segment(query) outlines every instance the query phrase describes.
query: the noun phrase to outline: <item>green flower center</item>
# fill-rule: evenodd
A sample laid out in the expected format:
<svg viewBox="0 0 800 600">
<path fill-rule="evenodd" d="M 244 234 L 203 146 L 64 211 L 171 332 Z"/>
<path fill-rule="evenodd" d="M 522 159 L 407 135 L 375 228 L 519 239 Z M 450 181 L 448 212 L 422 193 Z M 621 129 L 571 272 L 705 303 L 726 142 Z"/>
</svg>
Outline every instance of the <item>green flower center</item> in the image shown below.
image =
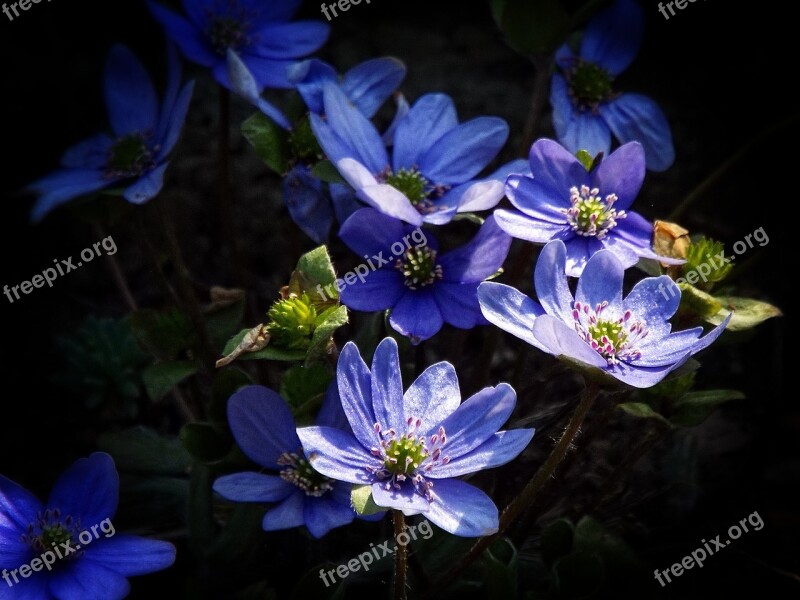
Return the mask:
<svg viewBox="0 0 800 600">
<path fill-rule="evenodd" d="M 311 467 L 308 461 L 298 453 L 287 453 L 282 454 L 278 459 L 277 464 L 287 467 L 280 471 L 280 477 L 284 480 L 298 487 L 304 491 L 306 495 L 316 497 L 322 496 L 333 488 L 333 480 L 321 474 Z"/>
<path fill-rule="evenodd" d="M 617 321 L 601 320 L 596 323 L 589 326 L 589 334 L 594 341 L 601 347 L 600 353 L 606 358 L 617 353 L 615 352 L 624 344 L 627 339 L 627 335 L 624 331 L 623 324 Z M 606 353 L 605 350 L 609 345 L 614 351 Z"/>
<path fill-rule="evenodd" d="M 399 439 L 395 439 L 389 442 L 385 449 L 385 457 L 384 466 L 387 471 L 394 475 L 408 475 L 416 471 L 428 455 L 425 444 L 424 438 L 419 439 L 413 435 L 403 434 Z"/>
<path fill-rule="evenodd" d="M 306 293 L 301 296 L 291 295 L 285 299 L 276 302 L 267 313 L 270 321 L 266 326 L 272 340 L 276 345 L 293 350 L 306 350 L 310 345 L 312 336 L 315 329 L 318 314 Z"/>
<path fill-rule="evenodd" d="M 622 360 L 635 360 L 641 357 L 641 352 L 637 349 L 641 342 L 648 336 L 648 331 L 643 322 L 634 318 L 632 312 L 628 309 L 620 318 L 606 318 L 602 316 L 608 307 L 608 302 L 599 303 L 593 308 L 587 304 L 575 301 L 572 313 L 576 333 L 611 365 L 616 364 Z"/>
<path fill-rule="evenodd" d="M 596 237 L 600 241 L 616 226 L 618 221 L 627 217 L 627 213 L 623 210 L 618 211 L 612 207 L 618 199 L 615 194 L 609 194 L 603 199 L 598 188 L 591 189 L 584 185 L 579 190 L 576 186 L 570 189 L 570 199 L 571 207 L 563 210 L 571 227 L 579 236 Z"/>
<path fill-rule="evenodd" d="M 109 152 L 106 171 L 109 176 L 116 177 L 132 177 L 140 175 L 155 166 L 153 151 L 148 147 L 146 137 L 140 133 L 134 133 L 117 139 Z"/>
<path fill-rule="evenodd" d="M 29 524 L 26 532 L 21 538 L 22 542 L 30 546 L 39 554 L 54 548 L 61 549 L 63 544 L 76 539 L 81 530 L 79 521 L 74 520 L 70 515 L 63 518 L 59 509 L 52 510 L 48 509 L 38 514 L 36 522 Z"/>
<path fill-rule="evenodd" d="M 217 16 L 212 19 L 210 24 L 207 29 L 206 34 L 212 46 L 218 54 L 225 55 L 228 49 L 236 50 L 249 44 L 247 33 L 248 28 L 246 23 L 243 18 L 232 16 Z"/>
<path fill-rule="evenodd" d="M 592 62 L 580 61 L 566 73 L 570 88 L 570 94 L 579 107 L 586 108 L 595 108 L 601 102 L 610 98 L 613 93 L 612 83 L 614 79 L 609 72 Z"/>
<path fill-rule="evenodd" d="M 442 267 L 436 263 L 437 252 L 428 247 L 418 247 L 409 249 L 395 264 L 395 268 L 402 273 L 405 279 L 404 283 L 408 287 L 413 290 L 432 284 L 437 280 L 442 279 L 443 273 Z"/>
<path fill-rule="evenodd" d="M 399 171 L 389 174 L 385 178 L 385 182 L 401 192 L 416 206 L 422 203 L 428 198 L 430 185 L 429 181 L 416 169 L 400 169 Z"/>
</svg>

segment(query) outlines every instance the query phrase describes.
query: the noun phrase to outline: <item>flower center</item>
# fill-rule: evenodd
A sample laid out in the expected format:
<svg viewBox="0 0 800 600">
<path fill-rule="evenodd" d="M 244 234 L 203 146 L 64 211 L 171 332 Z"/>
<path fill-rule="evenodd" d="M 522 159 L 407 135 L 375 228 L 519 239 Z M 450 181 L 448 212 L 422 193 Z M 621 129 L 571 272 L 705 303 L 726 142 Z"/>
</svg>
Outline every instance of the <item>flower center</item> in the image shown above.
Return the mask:
<svg viewBox="0 0 800 600">
<path fill-rule="evenodd" d="M 302 457 L 300 453 L 288 452 L 280 455 L 277 461 L 278 464 L 287 468 L 280 471 L 280 477 L 284 480 L 298 487 L 304 491 L 306 495 L 316 497 L 322 496 L 333 488 L 333 480 L 321 474 L 311 467 L 308 461 Z"/>
<path fill-rule="evenodd" d="M 578 59 L 572 67 L 564 72 L 569 85 L 569 93 L 575 105 L 581 110 L 591 109 L 595 111 L 600 103 L 611 98 L 613 94 L 612 84 L 614 79 L 609 72 L 596 64 Z"/>
<path fill-rule="evenodd" d="M 636 346 L 647 337 L 648 331 L 645 327 L 643 322 L 633 319 L 632 311 L 628 310 L 618 319 L 604 318 L 603 314 L 608 306 L 608 302 L 599 303 L 593 310 L 588 304 L 575 301 L 573 311 L 574 326 L 577 332 L 593 349 L 606 359 L 609 365 L 617 364 L 622 360 L 635 360 L 641 357 L 641 353 Z"/>
<path fill-rule="evenodd" d="M 316 327 L 317 312 L 308 295 L 304 293 L 301 297 L 293 294 L 286 298 L 278 301 L 269 309 L 268 316 L 270 321 L 267 325 L 267 329 L 272 339 L 276 345 L 295 350 L 306 350 L 310 345 L 312 336 Z"/>
<path fill-rule="evenodd" d="M 582 236 L 593 236 L 601 240 L 617 225 L 617 221 L 627 217 L 627 213 L 623 210 L 618 211 L 612 207 L 618 199 L 615 194 L 609 194 L 603 199 L 598 188 L 591 189 L 584 185 L 579 189 L 573 186 L 570 190 L 570 197 L 571 207 L 563 210 L 573 231 Z"/>
<path fill-rule="evenodd" d="M 147 143 L 147 136 L 141 133 L 133 133 L 117 139 L 110 150 L 106 168 L 106 175 L 110 177 L 136 177 L 155 167 L 154 153 L 158 148 L 150 149 Z"/>
<path fill-rule="evenodd" d="M 80 522 L 69 516 L 63 518 L 59 509 L 52 510 L 48 509 L 43 512 L 38 513 L 36 522 L 29 524 L 26 533 L 21 536 L 22 542 L 28 544 L 39 554 L 56 549 L 60 552 L 63 544 L 76 541 L 81 531 Z M 76 555 L 74 551 L 65 555 L 64 559 L 69 559 Z"/>
<path fill-rule="evenodd" d="M 405 278 L 404 282 L 406 286 L 413 290 L 429 285 L 443 278 L 443 271 L 441 266 L 436 263 L 436 251 L 428 247 L 418 247 L 409 249 L 395 264 L 395 268 L 402 273 Z"/>
<path fill-rule="evenodd" d="M 416 206 L 426 199 L 428 195 L 429 181 L 415 168 L 409 169 L 402 169 L 386 176 L 385 182 L 401 192 Z"/>
<path fill-rule="evenodd" d="M 367 466 L 367 471 L 374 474 L 378 479 L 385 482 L 385 489 L 400 489 L 405 481 L 410 480 L 418 492 L 426 497 L 429 501 L 433 501 L 433 483 L 425 479 L 424 474 L 432 471 L 436 466 L 448 464 L 450 457 L 443 455 L 442 451 L 447 439 L 446 433 L 443 427 L 439 427 L 438 431 L 428 438 L 423 434 L 418 434 L 422 421 L 419 417 L 409 417 L 406 422 L 408 430 L 398 437 L 397 432 L 392 428 L 384 430 L 379 423 L 374 423 L 374 430 L 381 438 L 380 447 L 374 446 L 370 452 L 381 460 L 378 466 Z"/>
<path fill-rule="evenodd" d="M 248 46 L 252 41 L 248 34 L 251 28 L 251 22 L 245 9 L 238 6 L 238 0 L 229 0 L 227 14 L 223 15 L 210 13 L 208 15 L 209 23 L 206 29 L 206 35 L 210 43 L 217 53 L 224 56 L 229 48 L 235 50 Z"/>
</svg>

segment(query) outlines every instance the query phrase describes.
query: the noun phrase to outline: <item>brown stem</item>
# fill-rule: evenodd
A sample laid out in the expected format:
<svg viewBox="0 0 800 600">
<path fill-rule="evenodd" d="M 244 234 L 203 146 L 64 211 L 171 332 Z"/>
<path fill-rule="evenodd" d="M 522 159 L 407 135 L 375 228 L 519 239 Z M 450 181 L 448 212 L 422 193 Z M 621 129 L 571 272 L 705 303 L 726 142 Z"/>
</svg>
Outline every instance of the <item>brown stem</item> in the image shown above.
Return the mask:
<svg viewBox="0 0 800 600">
<path fill-rule="evenodd" d="M 396 545 L 395 564 L 394 590 L 393 597 L 396 600 L 405 600 L 407 597 L 406 590 L 408 563 L 407 548 L 406 544 L 399 543 L 400 535 L 405 532 L 405 521 L 403 513 L 395 508 L 392 512 Z"/>
<path fill-rule="evenodd" d="M 540 118 L 545 106 L 548 96 L 550 80 L 550 68 L 552 60 L 550 56 L 537 56 L 530 57 L 535 70 L 533 95 L 532 93 L 530 108 L 520 143 L 519 155 L 527 156 L 529 150 L 539 131 Z"/>
</svg>

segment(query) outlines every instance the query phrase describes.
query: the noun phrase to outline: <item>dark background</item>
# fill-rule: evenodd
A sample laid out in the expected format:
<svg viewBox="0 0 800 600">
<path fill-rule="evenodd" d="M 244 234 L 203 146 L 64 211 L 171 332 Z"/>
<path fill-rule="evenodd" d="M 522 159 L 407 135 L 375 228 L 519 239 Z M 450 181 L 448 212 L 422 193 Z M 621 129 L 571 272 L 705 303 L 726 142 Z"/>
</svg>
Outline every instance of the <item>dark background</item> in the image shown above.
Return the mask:
<svg viewBox="0 0 800 600">
<path fill-rule="evenodd" d="M 719 178 L 680 223 L 732 244 L 762 226 L 769 236 L 769 245 L 749 251 L 735 281 L 740 293 L 773 302 L 790 315 L 718 344 L 704 356 L 699 386 L 745 390 L 748 400 L 732 404 L 687 436 L 698 451 L 697 478 L 685 491 L 691 508 L 670 513 L 639 508 L 631 517 L 644 525 L 628 539 L 653 567 L 664 569 L 713 536 L 757 510 L 765 522 L 764 530 L 746 535 L 700 571 L 688 572 L 664 590 L 672 598 L 721 597 L 725 593 L 764 594 L 770 598 L 797 597 L 800 581 L 778 570 L 800 574 L 798 495 L 800 417 L 795 398 L 784 386 L 784 347 L 792 311 L 785 281 L 796 274 L 788 234 L 795 232 L 797 126 L 780 125 L 798 111 L 793 86 L 796 73 L 793 17 L 777 3 L 696 2 L 666 22 L 650 0 L 643 2 L 647 21 L 643 53 L 619 80 L 618 88 L 650 95 L 663 107 L 673 128 L 677 160 L 664 174 L 649 174 L 635 209 L 649 218 L 663 218 L 712 171 L 765 130 L 770 130 L 735 167 Z M 12 22 L 0 15 L 3 151 L 2 185 L 3 215 L 0 219 L 0 285 L 15 285 L 100 239 L 88 226 L 60 209 L 34 227 L 27 222 L 33 199 L 19 192 L 23 185 L 53 170 L 65 148 L 106 126 L 101 87 L 105 53 L 114 42 L 128 43 L 163 84 L 163 44 L 160 32 L 140 2 L 85 2 L 54 0 L 37 4 Z M 55 336 L 73 332 L 89 314 L 119 317 L 126 311 L 109 280 L 101 258 L 12 304 L 0 295 L 0 369 L 4 385 L 0 423 L 0 472 L 43 496 L 63 468 L 92 451 L 101 426 L 85 416 L 81 403 L 53 380 L 65 365 L 53 342 Z M 334 34 L 320 54 L 343 70 L 374 56 L 392 54 L 404 60 L 410 72 L 402 89 L 412 101 L 429 90 L 453 95 L 462 120 L 491 113 L 507 119 L 513 132 L 504 157 L 513 159 L 525 119 L 533 78 L 528 63 L 505 46 L 484 3 L 376 0 L 353 7 L 332 22 Z M 236 284 L 230 269 L 213 251 L 214 215 L 202 199 L 203 179 L 192 175 L 213 150 L 216 94 L 207 72 L 185 65 L 198 84 L 185 135 L 167 177 L 167 186 L 189 186 L 172 207 L 180 216 L 179 231 L 187 244 L 197 241 L 199 251 L 190 253 L 195 274 L 206 283 Z M 249 257 L 260 277 L 255 291 L 265 307 L 300 250 L 313 247 L 307 239 L 287 253 L 281 226 L 290 227 L 274 179 L 267 178 L 240 139 L 234 138 L 238 208 Z M 112 233 L 144 306 L 160 306 L 134 241 L 123 228 Z M 183 567 L 133 582 L 134 598 L 149 589 L 174 589 Z M 642 593 L 658 597 L 659 587 L 655 582 Z M 245 117 L 251 111 L 236 103 L 236 116 Z M 553 135 L 547 118 L 540 133 Z M 316 19 L 316 2 L 304 12 Z"/>
</svg>

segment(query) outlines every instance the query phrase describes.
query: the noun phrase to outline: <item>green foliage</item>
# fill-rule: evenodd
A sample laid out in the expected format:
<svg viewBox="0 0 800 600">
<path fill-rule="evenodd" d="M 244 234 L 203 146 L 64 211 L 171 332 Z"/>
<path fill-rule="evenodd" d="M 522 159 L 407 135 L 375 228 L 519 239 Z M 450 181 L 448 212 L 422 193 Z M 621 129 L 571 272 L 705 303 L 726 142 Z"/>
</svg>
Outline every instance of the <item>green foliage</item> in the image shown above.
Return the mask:
<svg viewBox="0 0 800 600">
<path fill-rule="evenodd" d="M 242 123 L 242 134 L 254 148 L 257 155 L 271 170 L 280 175 L 287 173 L 289 169 L 289 145 L 286 132 L 273 121 L 259 111 Z"/>
<path fill-rule="evenodd" d="M 149 366 L 144 370 L 143 379 L 149 398 L 154 401 L 160 400 L 165 396 L 176 386 L 184 380 L 193 375 L 198 371 L 198 366 L 196 362 L 192 361 L 176 361 L 172 362 L 167 362 Z"/>
</svg>

